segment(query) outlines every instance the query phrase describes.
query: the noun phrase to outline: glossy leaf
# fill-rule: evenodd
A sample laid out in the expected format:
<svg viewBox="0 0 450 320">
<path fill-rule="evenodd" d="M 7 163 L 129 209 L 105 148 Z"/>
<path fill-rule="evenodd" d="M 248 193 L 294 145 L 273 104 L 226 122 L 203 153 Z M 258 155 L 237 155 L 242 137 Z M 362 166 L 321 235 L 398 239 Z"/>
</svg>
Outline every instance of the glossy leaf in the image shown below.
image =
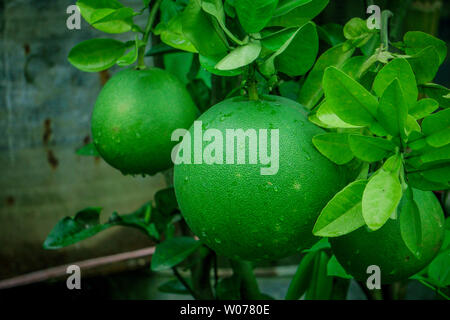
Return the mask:
<svg viewBox="0 0 450 320">
<path fill-rule="evenodd" d="M 239 68 L 247 65 L 251 63 L 257 59 L 261 51 L 261 45 L 260 41 L 253 41 L 245 45 L 238 47 L 232 51 L 226 56 L 216 64 L 215 68 L 219 70 L 231 70 Z"/>
<path fill-rule="evenodd" d="M 194 239 L 190 237 L 174 237 L 176 238 L 169 239 L 157 245 L 155 252 L 152 258 L 151 265 L 151 269 L 154 271 L 159 271 L 171 268 L 177 265 L 182 262 L 197 250 L 201 246 L 201 242 Z"/>
<path fill-rule="evenodd" d="M 338 24 L 330 23 L 325 25 L 319 26 L 317 26 L 320 39 L 326 42 L 331 46 L 335 46 L 342 43 L 346 40 L 343 34 L 343 26 Z"/>
<path fill-rule="evenodd" d="M 409 187 L 404 194 L 399 207 L 400 209 L 400 229 L 402 238 L 405 244 L 408 248 L 417 258 L 421 259 L 421 253 L 420 248 L 422 244 L 422 237 L 423 239 L 420 213 L 417 205 L 414 199 L 412 190 Z"/>
<path fill-rule="evenodd" d="M 360 126 L 369 126 L 375 122 L 375 116 L 377 112 L 378 103 L 377 99 L 373 96 L 363 87 L 357 82 L 343 72 L 334 67 L 330 67 L 326 69 L 323 81 L 323 86 L 327 102 L 336 115 L 344 121 L 350 124 Z"/>
<path fill-rule="evenodd" d="M 278 5 L 273 15 L 275 17 L 284 15 L 294 9 L 304 5 L 312 1 L 313 0 L 278 0 Z"/>
<path fill-rule="evenodd" d="M 328 237 L 338 237 L 349 233 L 366 224 L 362 215 L 362 202 L 363 193 L 368 181 L 366 180 L 357 180 L 347 186 L 333 197 L 328 203 L 322 211 L 313 228 L 313 234 L 317 236 Z"/>
<path fill-rule="evenodd" d="M 437 101 L 433 99 L 427 98 L 417 101 L 409 110 L 409 114 L 413 116 L 416 119 L 421 119 L 429 115 L 435 111 L 439 108 L 439 105 Z"/>
<path fill-rule="evenodd" d="M 439 254 L 430 264 L 428 268 L 428 274 L 430 278 L 434 280 L 437 285 L 442 288 L 448 288 L 450 285 L 450 267 L 449 269 L 450 261 L 450 251 L 446 251 Z"/>
<path fill-rule="evenodd" d="M 408 181 L 408 185 L 414 188 L 425 191 L 436 191 L 445 190 L 449 188 L 449 186 L 445 184 L 440 183 L 431 181 L 426 179 L 423 175 L 418 172 L 414 173 L 409 173 L 407 176 Z"/>
<path fill-rule="evenodd" d="M 439 183 L 446 186 L 447 186 L 446 190 L 450 185 L 450 163 L 446 163 L 446 164 L 439 165 L 435 168 L 430 169 L 426 170 L 420 171 L 420 173 L 425 179 L 435 183 Z"/>
<path fill-rule="evenodd" d="M 132 28 L 133 22 L 132 17 L 134 11 L 130 8 L 125 8 L 118 0 L 80 0 L 76 3 L 79 8 L 82 16 L 92 26 L 101 31 L 108 33 L 122 33 L 130 31 Z"/>
<path fill-rule="evenodd" d="M 296 27 L 302 26 L 317 16 L 328 4 L 330 0 L 313 0 L 298 6 L 284 14 L 275 16 L 269 22 L 268 26 Z M 280 1 L 280 5 L 287 3 L 287 1 Z"/>
<path fill-rule="evenodd" d="M 371 177 L 364 191 L 362 201 L 362 211 L 364 219 L 369 228 L 375 231 L 383 226 L 396 209 L 402 197 L 402 187 L 396 174 L 391 172 L 385 171 L 382 167 Z"/>
<path fill-rule="evenodd" d="M 367 22 L 360 18 L 353 18 L 348 22 L 346 23 L 343 29 L 343 32 L 346 39 L 350 40 L 352 45 L 356 47 L 361 47 L 365 45 L 369 41 L 372 36 L 373 32 L 367 27 Z"/>
<path fill-rule="evenodd" d="M 329 128 L 362 128 L 360 127 L 351 125 L 341 120 L 334 112 L 329 106 L 326 101 L 325 99 L 319 106 L 316 114 L 318 119 Z"/>
<path fill-rule="evenodd" d="M 395 137 L 400 137 L 404 140 L 406 140 L 406 134 L 405 129 L 408 113 L 408 108 L 402 88 L 399 80 L 396 78 L 385 90 L 380 100 L 379 107 L 377 111 L 377 120 L 389 134 Z"/>
<path fill-rule="evenodd" d="M 314 64 L 318 53 L 318 48 L 319 44 L 318 35 L 314 24 L 308 23 L 296 32 L 286 49 L 276 56 L 275 61 L 275 66 L 277 70 L 293 77 L 303 75 L 309 71 Z"/>
<path fill-rule="evenodd" d="M 428 46 L 430 47 L 425 48 L 416 54 L 407 59 L 411 66 L 415 74 L 416 78 L 418 84 L 422 84 L 432 82 L 439 68 L 439 56 L 437 52 L 434 47 Z"/>
<path fill-rule="evenodd" d="M 92 39 L 90 40 L 84 41 L 78 44 L 69 52 L 68 59 L 71 64 L 82 71 L 89 72 L 99 72 L 108 69 L 114 65 L 118 59 L 122 57 L 126 48 L 125 44 L 119 41 L 111 39 Z"/>
<path fill-rule="evenodd" d="M 235 2 L 235 9 L 240 22 L 244 30 L 248 33 L 256 33 L 260 31 L 265 27 L 272 17 L 278 4 L 278 0 L 240 0 Z"/>
<path fill-rule="evenodd" d="M 437 101 L 442 108 L 450 108 L 450 89 L 440 85 L 432 83 L 428 83 L 423 85 L 422 89 L 427 96 Z"/>
<path fill-rule="evenodd" d="M 409 31 L 404 35 L 404 39 L 405 51 L 408 55 L 414 55 L 418 53 L 422 50 L 430 46 L 434 47 L 439 56 L 439 65 L 443 63 L 447 55 L 447 46 L 445 42 L 429 34 L 423 32 L 417 31 Z"/>
<path fill-rule="evenodd" d="M 261 40 L 262 46 L 270 50 L 275 52 L 277 51 L 285 45 L 289 44 L 293 37 L 298 31 L 300 29 L 292 28 L 286 28 L 271 34 L 265 37 Z"/>
<path fill-rule="evenodd" d="M 323 91 L 322 82 L 325 70 L 328 66 L 333 66 L 340 68 L 346 60 L 352 56 L 354 49 L 347 50 L 344 45 L 342 44 L 329 49 L 320 56 L 313 68 L 307 77 L 300 91 L 299 98 L 300 103 L 310 109 L 311 109 L 319 102 L 323 95 Z"/>
<path fill-rule="evenodd" d="M 426 140 L 428 144 L 434 147 L 441 147 L 446 145 L 450 143 L 450 109 L 447 109 L 431 115 L 425 118 L 422 123 L 422 132 L 427 136 Z"/>
<path fill-rule="evenodd" d="M 353 158 L 353 154 L 349 148 L 348 139 L 348 134 L 342 133 L 327 133 L 314 136 L 312 141 L 315 147 L 325 156 L 329 159 L 337 164 L 341 165 L 350 162 Z"/>
<path fill-rule="evenodd" d="M 220 70 L 215 67 L 220 60 L 225 57 L 223 55 L 217 56 L 211 56 L 207 57 L 200 54 L 199 59 L 200 63 L 203 68 L 209 72 L 220 76 L 235 76 L 240 74 L 244 71 L 240 68 L 229 70 Z"/>
<path fill-rule="evenodd" d="M 161 41 L 166 44 L 174 48 L 190 52 L 197 52 L 197 50 L 190 40 L 186 36 L 183 32 L 182 21 L 182 15 L 177 15 L 170 20 L 167 24 L 162 22 L 156 27 L 154 31 L 155 35 L 160 35 Z"/>
<path fill-rule="evenodd" d="M 438 148 L 434 148 L 426 150 L 420 157 L 420 159 L 423 164 L 439 162 L 448 161 L 446 160 L 450 161 L 450 144 L 446 145 L 446 146 Z"/>
<path fill-rule="evenodd" d="M 382 97 L 384 92 L 392 83 L 396 79 L 398 79 L 403 92 L 407 107 L 411 107 L 416 103 L 418 96 L 418 91 L 415 76 L 411 67 L 407 60 L 402 58 L 397 58 L 390 62 L 379 71 L 374 81 L 373 85 L 373 89 L 376 94 L 380 97 Z"/>
<path fill-rule="evenodd" d="M 186 37 L 195 47 L 201 55 L 212 56 L 223 54 L 227 51 L 227 46 L 225 42 L 225 36 L 217 24 L 217 21 L 213 21 L 214 18 L 202 10 L 201 4 L 201 0 L 191 0 L 186 8 L 183 12 L 181 20 L 183 33 Z"/>
<path fill-rule="evenodd" d="M 47 237 L 44 243 L 44 249 L 59 249 L 73 244 L 91 237 L 111 226 L 107 224 L 100 224 L 100 213 L 102 209 L 97 207 L 91 207 L 78 212 L 74 217 L 66 217 L 59 221 Z"/>
</svg>

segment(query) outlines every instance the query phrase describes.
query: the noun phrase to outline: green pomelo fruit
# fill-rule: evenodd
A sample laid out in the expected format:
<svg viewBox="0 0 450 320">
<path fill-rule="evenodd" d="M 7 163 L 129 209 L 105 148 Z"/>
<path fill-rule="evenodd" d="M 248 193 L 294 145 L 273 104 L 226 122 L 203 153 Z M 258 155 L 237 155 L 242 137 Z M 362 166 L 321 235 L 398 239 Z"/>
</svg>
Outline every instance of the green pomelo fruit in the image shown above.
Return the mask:
<svg viewBox="0 0 450 320">
<path fill-rule="evenodd" d="M 91 123 L 94 143 L 100 154 L 107 163 L 126 174 L 147 174 L 152 175 L 160 171 L 170 168 L 173 164 L 171 160 L 171 151 L 176 142 L 171 141 L 172 132 L 179 128 L 189 128 L 199 113 L 184 85 L 174 76 L 163 70 L 155 68 L 140 71 L 131 69 L 121 71 L 112 77 L 106 84 L 99 95 L 93 111 Z"/>
<path fill-rule="evenodd" d="M 372 265 L 379 266 L 381 273 L 381 283 L 389 283 L 406 279 L 420 271 L 430 263 L 438 252 L 442 244 L 444 236 L 444 214 L 439 202 L 433 193 L 413 189 L 414 198 L 420 212 L 421 222 L 423 224 L 422 243 L 419 253 L 420 259 L 413 255 L 402 239 L 400 228 L 400 219 L 389 219 L 387 223 L 377 231 L 369 232 L 366 227 L 362 227 L 347 235 L 335 238 L 330 238 L 331 247 L 337 259 L 347 272 L 359 280 L 365 282 L 372 273 L 367 274 L 367 268 Z"/>
<path fill-rule="evenodd" d="M 313 225 L 321 210 L 334 194 L 347 183 L 347 169 L 335 165 L 319 153 L 312 144 L 312 137 L 324 131 L 307 120 L 305 108 L 293 101 L 283 97 L 267 96 L 258 101 L 250 101 L 242 97 L 226 100 L 214 106 L 197 120 L 202 122 L 204 134 L 207 129 L 215 129 L 222 134 L 224 147 L 226 144 L 226 129 L 242 130 L 255 129 L 257 134 L 261 128 L 269 130 L 267 137 L 269 148 L 268 154 L 271 155 L 271 129 L 279 129 L 279 171 L 273 175 L 262 175 L 260 169 L 271 165 L 249 164 L 249 139 L 238 145 L 234 140 L 235 150 L 245 149 L 245 164 L 237 164 L 237 151 L 234 155 L 234 164 L 226 163 L 227 148 L 223 148 L 223 164 L 176 164 L 174 171 L 174 182 L 177 199 L 184 218 L 193 231 L 202 241 L 219 254 L 233 259 L 254 260 L 277 259 L 291 255 L 311 246 L 317 239 L 312 233 Z M 191 151 L 181 147 L 178 155 L 180 160 L 187 151 L 194 162 L 194 124 L 189 131 L 191 138 Z M 201 150 L 205 151 L 211 142 L 204 142 Z M 258 158 L 262 155 L 258 146 Z"/>
</svg>

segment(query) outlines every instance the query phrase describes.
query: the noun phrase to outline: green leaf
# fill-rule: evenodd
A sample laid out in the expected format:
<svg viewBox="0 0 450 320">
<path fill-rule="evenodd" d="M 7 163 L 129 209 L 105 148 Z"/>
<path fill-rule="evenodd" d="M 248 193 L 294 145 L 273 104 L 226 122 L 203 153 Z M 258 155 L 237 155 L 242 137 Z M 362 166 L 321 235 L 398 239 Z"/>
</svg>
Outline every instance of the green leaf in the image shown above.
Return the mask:
<svg viewBox="0 0 450 320">
<path fill-rule="evenodd" d="M 432 163 L 436 163 L 436 162 L 440 163 L 444 161 L 450 160 L 450 144 L 447 145 L 439 148 L 434 148 L 426 150 L 420 157 L 421 162 L 424 164 Z"/>
<path fill-rule="evenodd" d="M 402 157 L 399 155 L 401 154 L 397 154 L 393 155 L 386 160 L 383 165 L 383 169 L 386 171 L 394 173 L 398 173 L 402 165 Z"/>
<path fill-rule="evenodd" d="M 151 269 L 154 271 L 159 271 L 171 268 L 177 265 L 182 262 L 197 250 L 201 246 L 201 242 L 194 239 L 190 237 L 177 237 L 165 241 L 157 245 L 155 252 L 152 258 L 151 265 Z"/>
<path fill-rule="evenodd" d="M 344 42 L 345 42 L 345 38 L 343 35 L 343 26 L 338 24 L 330 23 L 325 25 L 319 26 L 317 26 L 319 37 L 319 38 L 327 43 L 331 46 L 335 46 Z"/>
<path fill-rule="evenodd" d="M 313 66 L 317 56 L 319 43 L 317 32 L 314 24 L 308 23 L 298 30 L 293 37 L 286 49 L 275 57 L 275 65 L 276 69 L 292 77 L 306 74 L 311 68 Z"/>
<path fill-rule="evenodd" d="M 182 14 L 182 32 L 186 37 L 195 47 L 201 55 L 212 56 L 223 54 L 227 51 L 225 36 L 218 26 L 217 21 L 213 21 L 211 16 L 202 10 L 201 4 L 201 0 L 191 0 Z"/>
<path fill-rule="evenodd" d="M 137 61 L 139 48 L 143 46 L 144 45 L 143 41 L 139 40 L 137 36 L 136 35 L 136 39 L 134 42 L 134 46 L 128 53 L 124 55 L 116 61 L 117 65 L 121 67 L 124 67 L 132 64 Z"/>
<path fill-rule="evenodd" d="M 299 29 L 297 28 L 285 28 L 281 30 L 270 34 L 262 38 L 261 41 L 263 47 L 275 52 L 279 50 L 282 46 L 286 44 Z"/>
<path fill-rule="evenodd" d="M 223 76 L 235 76 L 243 73 L 243 69 L 239 68 L 231 70 L 220 70 L 216 68 L 215 67 L 220 60 L 225 57 L 223 55 L 217 56 L 211 56 L 207 57 L 200 54 L 199 59 L 200 63 L 203 68 L 209 72 L 216 75 Z"/>
<path fill-rule="evenodd" d="M 389 134 L 395 137 L 400 137 L 404 140 L 406 140 L 406 134 L 405 129 L 408 113 L 408 108 L 402 88 L 398 79 L 396 78 L 385 90 L 380 100 L 379 107 L 377 111 L 377 120 Z"/>
<path fill-rule="evenodd" d="M 309 252 L 302 258 L 295 274 L 289 285 L 285 298 L 285 300 L 298 300 L 303 296 L 307 289 L 310 282 L 311 276 L 312 271 L 313 273 L 315 257 L 318 252 Z"/>
<path fill-rule="evenodd" d="M 348 139 L 348 134 L 342 133 L 327 133 L 314 136 L 312 141 L 315 147 L 325 156 L 332 161 L 339 165 L 341 165 L 350 162 L 353 158 L 353 154 L 349 148 Z"/>
<path fill-rule="evenodd" d="M 422 170 L 418 172 L 425 178 L 425 179 L 435 183 L 439 183 L 448 186 L 446 187 L 450 186 L 450 163 L 445 163 L 447 164 L 439 165 L 439 167 L 426 170 Z"/>
<path fill-rule="evenodd" d="M 329 4 L 329 0 L 313 0 L 303 4 L 299 3 L 299 5 L 292 9 L 287 12 L 287 13 L 274 16 L 269 22 L 268 26 L 296 27 L 300 27 L 314 18 Z M 281 0 L 279 7 L 287 3 L 290 0 Z"/>
<path fill-rule="evenodd" d="M 108 224 L 100 224 L 99 220 L 100 216 L 101 208 L 95 207 L 90 207 L 78 212 L 74 217 L 66 217 L 59 221 L 47 237 L 43 245 L 44 249 L 59 249 L 73 244 L 91 237 L 111 226 Z"/>
<path fill-rule="evenodd" d="M 340 118 L 345 122 L 353 125 L 362 126 L 369 126 L 375 122 L 375 116 L 377 112 L 378 102 L 375 97 L 357 82 L 343 72 L 334 67 L 328 67 L 325 72 L 323 82 L 323 87 L 327 101 L 330 107 L 336 114 Z"/>
<path fill-rule="evenodd" d="M 448 251 L 440 254 L 431 262 L 428 268 L 428 276 L 436 282 L 439 287 L 444 288 L 450 286 L 450 267 L 449 269 L 450 261 L 450 251 Z"/>
<path fill-rule="evenodd" d="M 84 41 L 75 46 L 70 52 L 68 56 L 68 60 L 72 65 L 81 70 L 87 72 L 97 72 L 105 70 L 113 66 L 118 59 L 122 57 L 126 49 L 125 44 L 119 41 L 111 39 L 93 39 Z"/>
<path fill-rule="evenodd" d="M 444 190 L 448 189 L 449 186 L 441 183 L 431 181 L 426 179 L 421 173 L 417 172 L 415 173 L 410 173 L 407 175 L 408 183 L 409 186 L 420 190 L 427 191 L 437 191 Z"/>
<path fill-rule="evenodd" d="M 338 237 L 349 233 L 366 224 L 362 215 L 362 199 L 364 190 L 368 182 L 367 180 L 358 180 L 348 185 L 331 199 L 322 211 L 313 228 L 313 234 L 317 236 L 328 237 Z"/>
<path fill-rule="evenodd" d="M 252 41 L 246 45 L 238 47 L 232 51 L 220 61 L 216 64 L 215 68 L 219 70 L 231 70 L 239 68 L 247 65 L 251 63 L 257 59 L 261 51 L 261 45 L 260 41 Z"/>
<path fill-rule="evenodd" d="M 417 101 L 409 110 L 409 114 L 418 120 L 423 118 L 429 115 L 435 111 L 439 108 L 439 105 L 437 101 L 433 99 L 427 98 Z"/>
<path fill-rule="evenodd" d="M 132 17 L 134 14 L 133 9 L 124 7 L 118 0 L 80 0 L 76 3 L 80 10 L 80 13 L 87 22 L 98 30 L 108 33 L 122 33 L 130 31 L 132 28 L 133 22 Z"/>
<path fill-rule="evenodd" d="M 91 156 L 100 157 L 100 155 L 97 150 L 94 144 L 92 143 L 90 143 L 82 147 L 76 151 L 76 154 L 82 156 Z"/>
<path fill-rule="evenodd" d="M 362 201 L 362 211 L 364 219 L 369 228 L 375 231 L 383 226 L 396 209 L 402 197 L 402 187 L 399 181 L 397 174 L 385 170 L 381 168 L 371 177 L 364 191 Z"/>
<path fill-rule="evenodd" d="M 352 45 L 356 47 L 361 47 L 365 45 L 369 41 L 373 35 L 373 31 L 368 29 L 366 21 L 360 18 L 352 18 L 344 27 L 343 32 L 346 39 L 350 40 Z"/>
<path fill-rule="evenodd" d="M 313 68 L 307 77 L 300 91 L 299 97 L 298 101 L 309 109 L 311 109 L 319 102 L 323 95 L 323 91 L 322 82 L 325 70 L 328 66 L 333 66 L 340 68 L 346 60 L 352 56 L 354 49 L 347 50 L 343 43 L 329 49 L 320 56 Z"/>
<path fill-rule="evenodd" d="M 160 7 L 160 11 L 161 15 L 160 21 L 164 23 L 167 23 L 175 17 L 182 13 L 182 12 L 186 7 L 188 3 L 188 1 L 168 0 L 163 0 L 161 3 Z"/>
<path fill-rule="evenodd" d="M 388 63 L 377 75 L 374 81 L 373 85 L 373 89 L 376 94 L 380 97 L 382 97 L 384 92 L 392 83 L 396 79 L 398 79 L 404 95 L 407 107 L 411 107 L 416 103 L 418 96 L 418 91 L 415 76 L 411 67 L 407 60 L 402 58 L 397 58 Z"/>
<path fill-rule="evenodd" d="M 272 17 L 278 4 L 278 0 L 240 0 L 235 2 L 235 7 L 237 15 L 242 26 L 247 33 L 256 33 L 260 31 L 265 27 Z"/>
<path fill-rule="evenodd" d="M 404 242 L 410 251 L 419 259 L 421 258 L 420 248 L 422 244 L 422 226 L 420 214 L 418 207 L 414 199 L 412 189 L 408 188 L 404 194 L 399 207 L 400 211 L 400 229 L 402 238 Z"/>
<path fill-rule="evenodd" d="M 340 263 L 338 261 L 334 255 L 333 255 L 329 261 L 327 267 L 327 275 L 329 276 L 333 276 L 345 279 L 352 279 L 353 277 L 347 273 Z"/>
<path fill-rule="evenodd" d="M 304 5 L 312 1 L 313 0 L 280 0 L 279 2 L 278 0 L 278 5 L 273 15 L 275 17 L 284 15 L 288 13 L 292 10 L 296 8 Z"/>
<path fill-rule="evenodd" d="M 427 143 L 434 147 L 441 147 L 446 145 L 450 143 L 450 109 L 447 109 L 431 115 L 425 118 L 422 123 L 422 131 L 424 135 L 425 133 Z"/>
<path fill-rule="evenodd" d="M 439 58 L 439 66 L 443 63 L 447 55 L 447 46 L 445 42 L 431 35 L 418 31 L 408 31 L 404 36 L 405 52 L 409 55 L 414 55 L 418 53 L 422 50 L 430 46 L 434 47 L 434 48 L 438 54 Z"/>
<path fill-rule="evenodd" d="M 317 109 L 317 118 L 324 124 L 328 126 L 326 127 L 333 128 L 362 128 L 360 127 L 351 125 L 341 120 L 334 112 L 329 106 L 325 99 L 319 106 Z"/>
<path fill-rule="evenodd" d="M 422 85 L 422 89 L 427 96 L 436 100 L 442 108 L 450 108 L 450 89 L 440 85 L 432 83 Z"/>
<path fill-rule="evenodd" d="M 108 224 L 113 225 L 117 225 L 136 228 L 143 232 L 147 235 L 155 239 L 159 239 L 159 234 L 154 224 L 150 223 L 153 218 L 153 213 L 154 213 L 150 204 L 146 203 L 141 207 L 137 210 L 131 213 L 127 214 L 119 215 L 118 213 L 114 212 L 108 220 Z"/>
<path fill-rule="evenodd" d="M 434 79 L 439 68 L 439 56 L 437 52 L 434 47 L 430 46 L 425 48 L 418 53 L 408 58 L 407 59 L 411 66 L 415 74 L 416 78 L 418 84 L 422 84 L 430 82 Z"/>
<path fill-rule="evenodd" d="M 190 52 L 196 53 L 197 51 L 196 47 L 192 43 L 186 36 L 183 32 L 182 21 L 182 16 L 181 14 L 174 17 L 167 23 L 161 22 L 155 29 L 155 35 L 160 35 L 161 41 L 166 44 L 174 48 Z"/>
<path fill-rule="evenodd" d="M 182 283 L 177 279 L 173 279 L 164 283 L 158 287 L 159 291 L 164 293 L 179 294 L 186 295 L 190 294 L 188 290 L 186 288 L 183 283 Z M 186 279 L 187 282 L 190 279 Z"/>
</svg>

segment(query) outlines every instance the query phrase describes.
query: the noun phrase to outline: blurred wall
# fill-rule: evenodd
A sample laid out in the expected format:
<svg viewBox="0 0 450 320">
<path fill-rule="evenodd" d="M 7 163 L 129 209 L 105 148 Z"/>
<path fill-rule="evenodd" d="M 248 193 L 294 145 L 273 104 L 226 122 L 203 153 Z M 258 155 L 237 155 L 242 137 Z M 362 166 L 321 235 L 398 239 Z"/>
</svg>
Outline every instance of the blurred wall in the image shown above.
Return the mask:
<svg viewBox="0 0 450 320">
<path fill-rule="evenodd" d="M 87 206 L 102 206 L 104 221 L 115 210 L 124 213 L 133 211 L 152 198 L 155 192 L 164 186 L 164 177 L 160 174 L 151 178 L 135 178 L 123 176 L 98 158 L 76 156 L 75 150 L 90 141 L 90 115 L 97 95 L 110 73 L 84 73 L 71 66 L 67 61 L 68 52 L 78 42 L 95 37 L 108 37 L 83 22 L 81 30 L 68 30 L 66 26 L 66 10 L 75 0 L 0 0 L 0 171 L 0 279 L 68 262 L 140 248 L 149 245 L 148 240 L 137 231 L 117 228 L 108 231 L 80 244 L 58 251 L 46 251 L 42 249 L 42 244 L 47 235 L 61 217 L 73 214 Z M 142 0 L 133 0 L 126 3 L 137 8 L 142 7 Z M 119 38 L 129 40 L 130 35 L 120 35 Z"/>
</svg>

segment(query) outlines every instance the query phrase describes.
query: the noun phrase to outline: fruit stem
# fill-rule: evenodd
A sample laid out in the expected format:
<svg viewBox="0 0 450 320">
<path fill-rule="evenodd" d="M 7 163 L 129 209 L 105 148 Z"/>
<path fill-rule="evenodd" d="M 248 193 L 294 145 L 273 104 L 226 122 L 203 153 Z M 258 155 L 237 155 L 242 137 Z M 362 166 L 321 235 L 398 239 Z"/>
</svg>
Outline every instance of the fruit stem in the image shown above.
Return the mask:
<svg viewBox="0 0 450 320">
<path fill-rule="evenodd" d="M 172 270 L 175 276 L 183 285 L 186 289 L 192 296 L 194 299 L 199 300 L 199 298 L 198 296 L 193 290 L 187 282 L 181 275 L 178 271 L 176 267 L 172 267 Z"/>
<path fill-rule="evenodd" d="M 151 32 L 153 28 L 153 25 L 155 21 L 157 13 L 162 2 L 162 0 L 157 0 L 153 6 L 151 10 L 150 9 L 150 5 L 149 8 L 150 12 L 149 16 L 142 40 L 144 44 L 140 47 L 139 46 L 138 55 L 138 62 L 137 69 L 141 70 L 146 68 L 147 67 L 144 60 L 145 53 Z"/>
<path fill-rule="evenodd" d="M 245 300 L 257 300 L 261 299 L 261 294 L 259 290 L 255 275 L 254 275 L 251 263 L 246 261 L 231 260 L 230 261 L 233 271 L 233 273 L 237 275 L 241 284 L 241 298 Z"/>
<path fill-rule="evenodd" d="M 383 50 L 388 52 L 389 48 L 389 19 L 393 16 L 392 12 L 388 10 L 384 10 L 382 13 L 382 21 L 381 28 L 380 32 L 381 42 L 383 45 Z"/>
</svg>

